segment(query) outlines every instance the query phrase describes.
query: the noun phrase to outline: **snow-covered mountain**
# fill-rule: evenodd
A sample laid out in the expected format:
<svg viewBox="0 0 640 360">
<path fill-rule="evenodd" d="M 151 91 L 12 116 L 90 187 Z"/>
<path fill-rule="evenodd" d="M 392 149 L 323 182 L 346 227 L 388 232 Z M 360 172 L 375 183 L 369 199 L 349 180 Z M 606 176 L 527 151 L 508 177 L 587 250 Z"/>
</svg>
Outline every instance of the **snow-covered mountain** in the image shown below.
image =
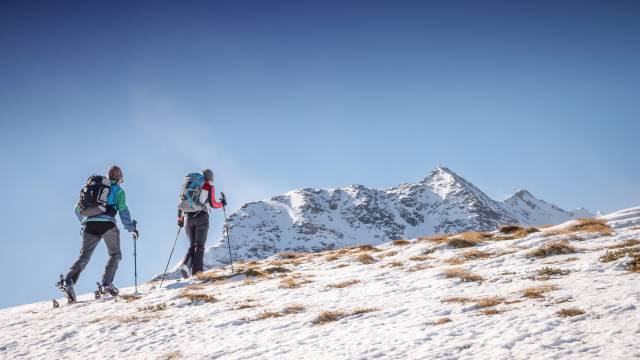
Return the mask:
<svg viewBox="0 0 640 360">
<path fill-rule="evenodd" d="M 538 199 L 525 190 L 520 190 L 503 202 L 493 200 L 472 184 L 446 167 L 438 167 L 419 183 L 405 184 L 380 190 L 357 185 L 336 189 L 299 189 L 271 199 L 245 204 L 228 218 L 228 225 L 232 238 L 231 245 L 234 258 L 264 258 L 282 251 L 317 251 L 358 244 L 377 244 L 394 239 L 409 238 L 436 233 L 451 233 L 470 230 L 494 230 L 498 225 L 512 223 L 528 225 L 556 224 L 575 218 L 593 216 L 583 208 L 573 212 L 564 210 L 554 205 Z M 209 267 L 228 263 L 228 249 L 221 238 L 219 244 L 208 249 L 205 260 Z"/>
</svg>

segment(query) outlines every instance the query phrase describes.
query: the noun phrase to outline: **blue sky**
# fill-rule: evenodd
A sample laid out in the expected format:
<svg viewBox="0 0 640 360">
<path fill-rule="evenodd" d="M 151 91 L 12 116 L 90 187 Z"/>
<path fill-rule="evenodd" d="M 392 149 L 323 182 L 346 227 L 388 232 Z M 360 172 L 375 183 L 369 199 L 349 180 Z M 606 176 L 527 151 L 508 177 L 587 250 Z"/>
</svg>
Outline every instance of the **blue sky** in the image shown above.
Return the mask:
<svg viewBox="0 0 640 360">
<path fill-rule="evenodd" d="M 358 183 L 381 188 L 419 180 L 438 164 L 448 166 L 500 201 L 521 187 L 564 208 L 585 207 L 606 212 L 639 204 L 640 56 L 640 7 L 635 1 L 537 1 L 533 2 L 423 1 L 332 1 L 38 2 L 3 1 L 0 5 L 0 181 L 3 192 L 0 283 L 4 284 L 0 307 L 58 297 L 54 284 L 59 273 L 65 272 L 80 250 L 79 225 L 71 212 L 85 178 L 116 163 L 123 168 L 128 201 L 133 217 L 140 222 L 139 273 L 142 281 L 163 270 L 176 230 L 174 209 L 184 174 L 210 166 L 217 174 L 217 187 L 228 194 L 231 211 L 248 201 L 263 199 L 299 187 L 335 187 Z M 77 284 L 80 291 L 91 291 L 107 256 L 102 244 Z M 123 232 L 123 260 L 115 281 L 118 286 L 133 285 L 132 240 Z M 222 214 L 213 215 L 209 245 L 219 239 Z M 182 236 L 176 253 L 181 256 L 187 245 Z"/>
</svg>

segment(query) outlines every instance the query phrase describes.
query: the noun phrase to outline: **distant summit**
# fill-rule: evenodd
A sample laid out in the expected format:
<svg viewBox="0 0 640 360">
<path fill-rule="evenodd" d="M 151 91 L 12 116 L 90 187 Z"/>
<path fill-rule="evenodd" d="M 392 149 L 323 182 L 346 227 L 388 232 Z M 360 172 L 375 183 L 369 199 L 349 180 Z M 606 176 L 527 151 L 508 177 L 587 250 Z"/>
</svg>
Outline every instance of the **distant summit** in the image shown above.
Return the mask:
<svg viewBox="0 0 640 360">
<path fill-rule="evenodd" d="M 405 184 L 381 190 L 355 185 L 337 189 L 300 189 L 266 200 L 244 204 L 240 209 L 230 215 L 228 222 L 232 237 L 232 251 L 236 258 L 264 258 L 282 251 L 317 251 L 357 244 L 376 244 L 395 239 L 414 237 L 437 233 L 452 233 L 471 230 L 493 230 L 501 224 L 516 223 L 528 225 L 556 224 L 575 218 L 594 216 L 585 210 L 566 211 L 554 205 L 536 198 L 528 190 L 519 190 L 503 202 L 493 200 L 474 185 L 446 167 L 437 167 L 419 183 Z M 208 249 L 205 261 L 211 266 L 228 261 L 228 250 L 215 246 Z"/>
</svg>

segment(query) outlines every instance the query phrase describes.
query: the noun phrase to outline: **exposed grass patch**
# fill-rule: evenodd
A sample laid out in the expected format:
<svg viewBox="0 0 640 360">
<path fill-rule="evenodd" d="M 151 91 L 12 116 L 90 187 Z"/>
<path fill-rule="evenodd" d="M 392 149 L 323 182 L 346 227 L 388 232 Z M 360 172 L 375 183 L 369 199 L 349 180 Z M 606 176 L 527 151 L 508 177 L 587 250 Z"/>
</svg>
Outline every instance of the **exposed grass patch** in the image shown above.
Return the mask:
<svg viewBox="0 0 640 360">
<path fill-rule="evenodd" d="M 266 310 L 259 313 L 257 319 L 262 320 L 270 318 L 276 318 L 284 316 L 282 313 L 275 311 Z"/>
<path fill-rule="evenodd" d="M 140 299 L 141 297 L 140 295 L 132 294 L 123 294 L 119 295 L 119 297 L 127 302 L 127 303 L 135 301 Z"/>
<path fill-rule="evenodd" d="M 394 256 L 398 254 L 398 251 L 394 250 L 390 250 L 382 253 L 378 255 L 378 258 L 383 258 L 391 256 Z"/>
<path fill-rule="evenodd" d="M 576 232 L 585 232 L 598 233 L 607 235 L 611 235 L 613 233 L 612 229 L 608 226 L 604 220 L 592 218 L 584 218 L 582 219 L 578 219 L 576 224 L 569 227 L 569 230 Z"/>
<path fill-rule="evenodd" d="M 363 264 L 371 264 L 376 262 L 376 261 L 371 255 L 365 253 L 358 255 L 356 258 L 357 261 Z"/>
<path fill-rule="evenodd" d="M 303 311 L 307 308 L 304 305 L 296 303 L 286 306 L 282 313 L 289 314 L 295 314 Z"/>
<path fill-rule="evenodd" d="M 463 303 L 473 302 L 473 299 L 472 299 L 468 297 L 462 297 L 458 296 L 456 297 L 449 297 L 441 299 L 441 302 L 446 303 L 456 302 L 465 304 Z"/>
<path fill-rule="evenodd" d="M 542 285 L 544 286 L 539 286 L 527 288 L 523 290 L 522 291 L 522 296 L 528 298 L 544 298 L 543 294 L 556 290 L 557 290 L 557 287 L 553 285 Z"/>
<path fill-rule="evenodd" d="M 496 240 L 511 240 L 523 238 L 533 233 L 540 232 L 540 230 L 534 227 L 526 227 L 519 225 L 511 224 L 513 225 L 503 225 L 498 228 L 498 232 L 502 235 L 494 239 Z"/>
<path fill-rule="evenodd" d="M 498 231 L 503 234 L 511 234 L 518 231 L 523 229 L 523 226 L 515 224 L 506 224 L 508 225 L 503 225 L 499 226 Z"/>
<path fill-rule="evenodd" d="M 632 272 L 640 272 L 640 254 L 634 254 L 631 261 L 625 265 L 625 270 Z"/>
<path fill-rule="evenodd" d="M 175 350 L 177 351 L 172 351 L 162 355 L 159 359 L 164 360 L 173 360 L 178 359 L 183 357 L 183 355 L 181 351 Z"/>
<path fill-rule="evenodd" d="M 282 266 L 276 266 L 274 267 L 270 267 L 263 270 L 264 272 L 268 274 L 279 273 L 288 273 L 292 271 Z"/>
<path fill-rule="evenodd" d="M 348 315 L 343 311 L 336 310 L 334 311 L 323 311 L 314 319 L 312 323 L 316 325 L 320 325 L 335 321 L 337 321 Z"/>
<path fill-rule="evenodd" d="M 634 239 L 628 239 L 630 240 L 625 240 L 624 242 L 606 247 L 606 249 L 619 249 L 628 247 L 632 247 L 638 245 L 640 245 L 640 240 Z"/>
<path fill-rule="evenodd" d="M 402 261 L 394 260 L 396 261 L 392 261 L 388 263 L 388 266 L 393 267 L 401 267 L 403 266 L 403 262 Z"/>
<path fill-rule="evenodd" d="M 162 311 L 167 309 L 167 304 L 165 303 L 158 303 L 160 304 L 146 306 L 142 307 L 138 307 L 138 309 L 137 310 L 141 312 L 155 312 Z"/>
<path fill-rule="evenodd" d="M 421 255 L 429 255 L 434 253 L 437 249 L 436 247 L 428 247 L 430 248 L 426 248 L 421 251 Z"/>
<path fill-rule="evenodd" d="M 576 249 L 566 241 L 552 241 L 543 245 L 529 253 L 529 255 L 535 257 L 542 258 L 555 255 L 563 255 L 577 252 Z"/>
<path fill-rule="evenodd" d="M 345 267 L 349 266 L 349 264 L 343 263 L 344 264 L 339 264 L 334 267 L 334 269 L 344 268 Z"/>
<path fill-rule="evenodd" d="M 325 257 L 325 260 L 329 262 L 337 260 L 342 256 L 335 254 L 330 254 Z"/>
<path fill-rule="evenodd" d="M 600 257 L 600 262 L 608 262 L 615 261 L 619 259 L 627 256 L 631 256 L 640 255 L 640 247 L 627 247 L 616 250 L 612 251 L 608 251 Z"/>
<path fill-rule="evenodd" d="M 441 298 L 441 302 L 446 303 L 452 303 L 452 302 L 465 304 L 468 303 L 475 303 L 479 308 L 483 308 L 492 307 L 504 303 L 505 299 L 501 297 L 495 296 L 479 298 L 457 297 L 450 297 L 442 299 Z"/>
<path fill-rule="evenodd" d="M 363 244 L 365 245 L 358 245 L 353 248 L 361 251 L 369 251 L 378 252 L 382 251 L 382 250 L 372 245 L 368 244 Z"/>
<path fill-rule="evenodd" d="M 253 308 L 259 306 L 259 304 L 257 303 L 250 302 L 246 301 L 248 302 L 237 303 L 239 304 L 234 305 L 232 309 L 235 310 L 240 310 L 244 309 Z"/>
<path fill-rule="evenodd" d="M 429 242 L 442 243 L 446 242 L 447 240 L 451 235 L 449 234 L 436 234 L 432 235 L 419 237 L 417 239 L 418 242 L 429 241 Z"/>
<path fill-rule="evenodd" d="M 477 245 L 481 243 L 485 240 L 491 239 L 492 235 L 488 233 L 484 232 L 470 231 L 472 232 L 465 232 L 461 233 L 449 238 L 446 242 L 447 245 L 456 248 L 460 248 L 471 247 Z"/>
<path fill-rule="evenodd" d="M 493 309 L 483 309 L 479 311 L 480 314 L 489 316 L 494 315 L 496 315 L 504 312 L 505 311 L 495 309 L 491 308 Z"/>
<path fill-rule="evenodd" d="M 493 254 L 489 252 L 487 252 L 480 250 L 475 249 L 471 249 L 466 251 L 462 253 L 462 257 L 468 259 L 472 260 L 479 259 L 483 259 L 491 257 Z"/>
<path fill-rule="evenodd" d="M 262 277 L 266 276 L 266 274 L 260 270 L 255 268 L 250 268 L 237 273 L 243 275 L 244 275 L 247 277 Z"/>
<path fill-rule="evenodd" d="M 414 261 L 424 261 L 429 259 L 433 259 L 434 258 L 426 255 L 416 255 L 418 256 L 413 256 L 409 258 L 409 260 Z"/>
<path fill-rule="evenodd" d="M 578 308 L 569 308 L 565 309 L 561 309 L 556 313 L 561 317 L 565 318 L 566 317 L 572 317 L 585 314 L 585 311 L 582 310 Z"/>
<path fill-rule="evenodd" d="M 545 267 L 542 268 L 537 270 L 536 272 L 538 276 L 550 276 L 563 275 L 567 275 L 571 272 L 568 270 L 563 270 L 559 268 Z"/>
<path fill-rule="evenodd" d="M 453 257 L 455 258 L 449 258 L 441 261 L 449 265 L 459 265 L 463 264 L 467 261 L 465 258 L 459 257 Z"/>
<path fill-rule="evenodd" d="M 407 240 L 401 239 L 397 239 L 399 240 L 393 240 L 393 245 L 399 246 L 403 246 L 411 244 L 411 242 Z"/>
<path fill-rule="evenodd" d="M 361 281 L 357 279 L 353 279 L 351 280 L 347 280 L 339 283 L 327 285 L 327 288 L 343 288 L 347 287 L 360 283 Z"/>
<path fill-rule="evenodd" d="M 362 314 L 380 310 L 380 308 L 357 308 L 348 312 L 346 311 L 337 310 L 329 311 L 323 311 L 311 322 L 316 325 L 320 325 L 339 320 L 346 317 L 351 316 Z"/>
<path fill-rule="evenodd" d="M 299 252 L 282 252 L 278 254 L 277 253 L 277 257 L 282 260 L 291 259 L 297 259 L 306 256 L 307 254 Z"/>
<path fill-rule="evenodd" d="M 450 269 L 446 269 L 442 271 L 444 275 L 449 278 L 458 278 L 466 282 L 480 282 L 484 280 L 484 278 L 478 275 L 472 273 L 464 269 L 460 268 L 454 268 Z"/>
<path fill-rule="evenodd" d="M 178 296 L 178 298 L 182 298 L 187 299 L 191 301 L 191 303 L 197 303 L 201 302 L 208 303 L 213 303 L 217 301 L 215 297 L 212 295 L 203 293 L 199 293 L 188 291 L 182 291 Z"/>
<path fill-rule="evenodd" d="M 432 324 L 437 325 L 441 325 L 453 321 L 449 318 L 447 317 L 443 317 L 438 319 Z"/>
<path fill-rule="evenodd" d="M 203 282 L 213 282 L 220 281 L 228 279 L 228 277 L 223 275 L 221 275 L 213 271 L 209 271 L 205 272 L 198 272 L 195 276 L 196 279 Z"/>
<path fill-rule="evenodd" d="M 415 272 L 427 269 L 433 268 L 435 266 L 428 264 L 424 263 L 420 263 L 418 264 L 413 266 L 406 270 L 409 272 Z"/>
<path fill-rule="evenodd" d="M 284 288 L 291 289 L 300 287 L 303 284 L 309 283 L 312 281 L 305 278 L 306 279 L 297 279 L 293 277 L 289 276 L 285 277 L 280 280 L 280 288 Z"/>
</svg>

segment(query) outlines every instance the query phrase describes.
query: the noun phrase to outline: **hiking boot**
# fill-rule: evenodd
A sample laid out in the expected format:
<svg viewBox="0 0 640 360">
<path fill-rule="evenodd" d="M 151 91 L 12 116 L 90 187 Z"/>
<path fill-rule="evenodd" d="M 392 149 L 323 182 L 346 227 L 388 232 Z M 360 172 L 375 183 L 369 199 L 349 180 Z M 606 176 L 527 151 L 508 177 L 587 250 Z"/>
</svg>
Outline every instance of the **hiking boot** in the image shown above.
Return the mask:
<svg viewBox="0 0 640 360">
<path fill-rule="evenodd" d="M 110 285 L 104 285 L 102 288 L 102 292 L 106 294 L 107 293 L 114 297 L 118 295 L 119 294 L 119 290 L 112 284 L 108 284 Z"/>
<path fill-rule="evenodd" d="M 191 269 L 186 265 L 184 264 L 179 267 L 179 270 L 181 274 L 184 279 L 188 279 L 191 275 Z"/>
</svg>

